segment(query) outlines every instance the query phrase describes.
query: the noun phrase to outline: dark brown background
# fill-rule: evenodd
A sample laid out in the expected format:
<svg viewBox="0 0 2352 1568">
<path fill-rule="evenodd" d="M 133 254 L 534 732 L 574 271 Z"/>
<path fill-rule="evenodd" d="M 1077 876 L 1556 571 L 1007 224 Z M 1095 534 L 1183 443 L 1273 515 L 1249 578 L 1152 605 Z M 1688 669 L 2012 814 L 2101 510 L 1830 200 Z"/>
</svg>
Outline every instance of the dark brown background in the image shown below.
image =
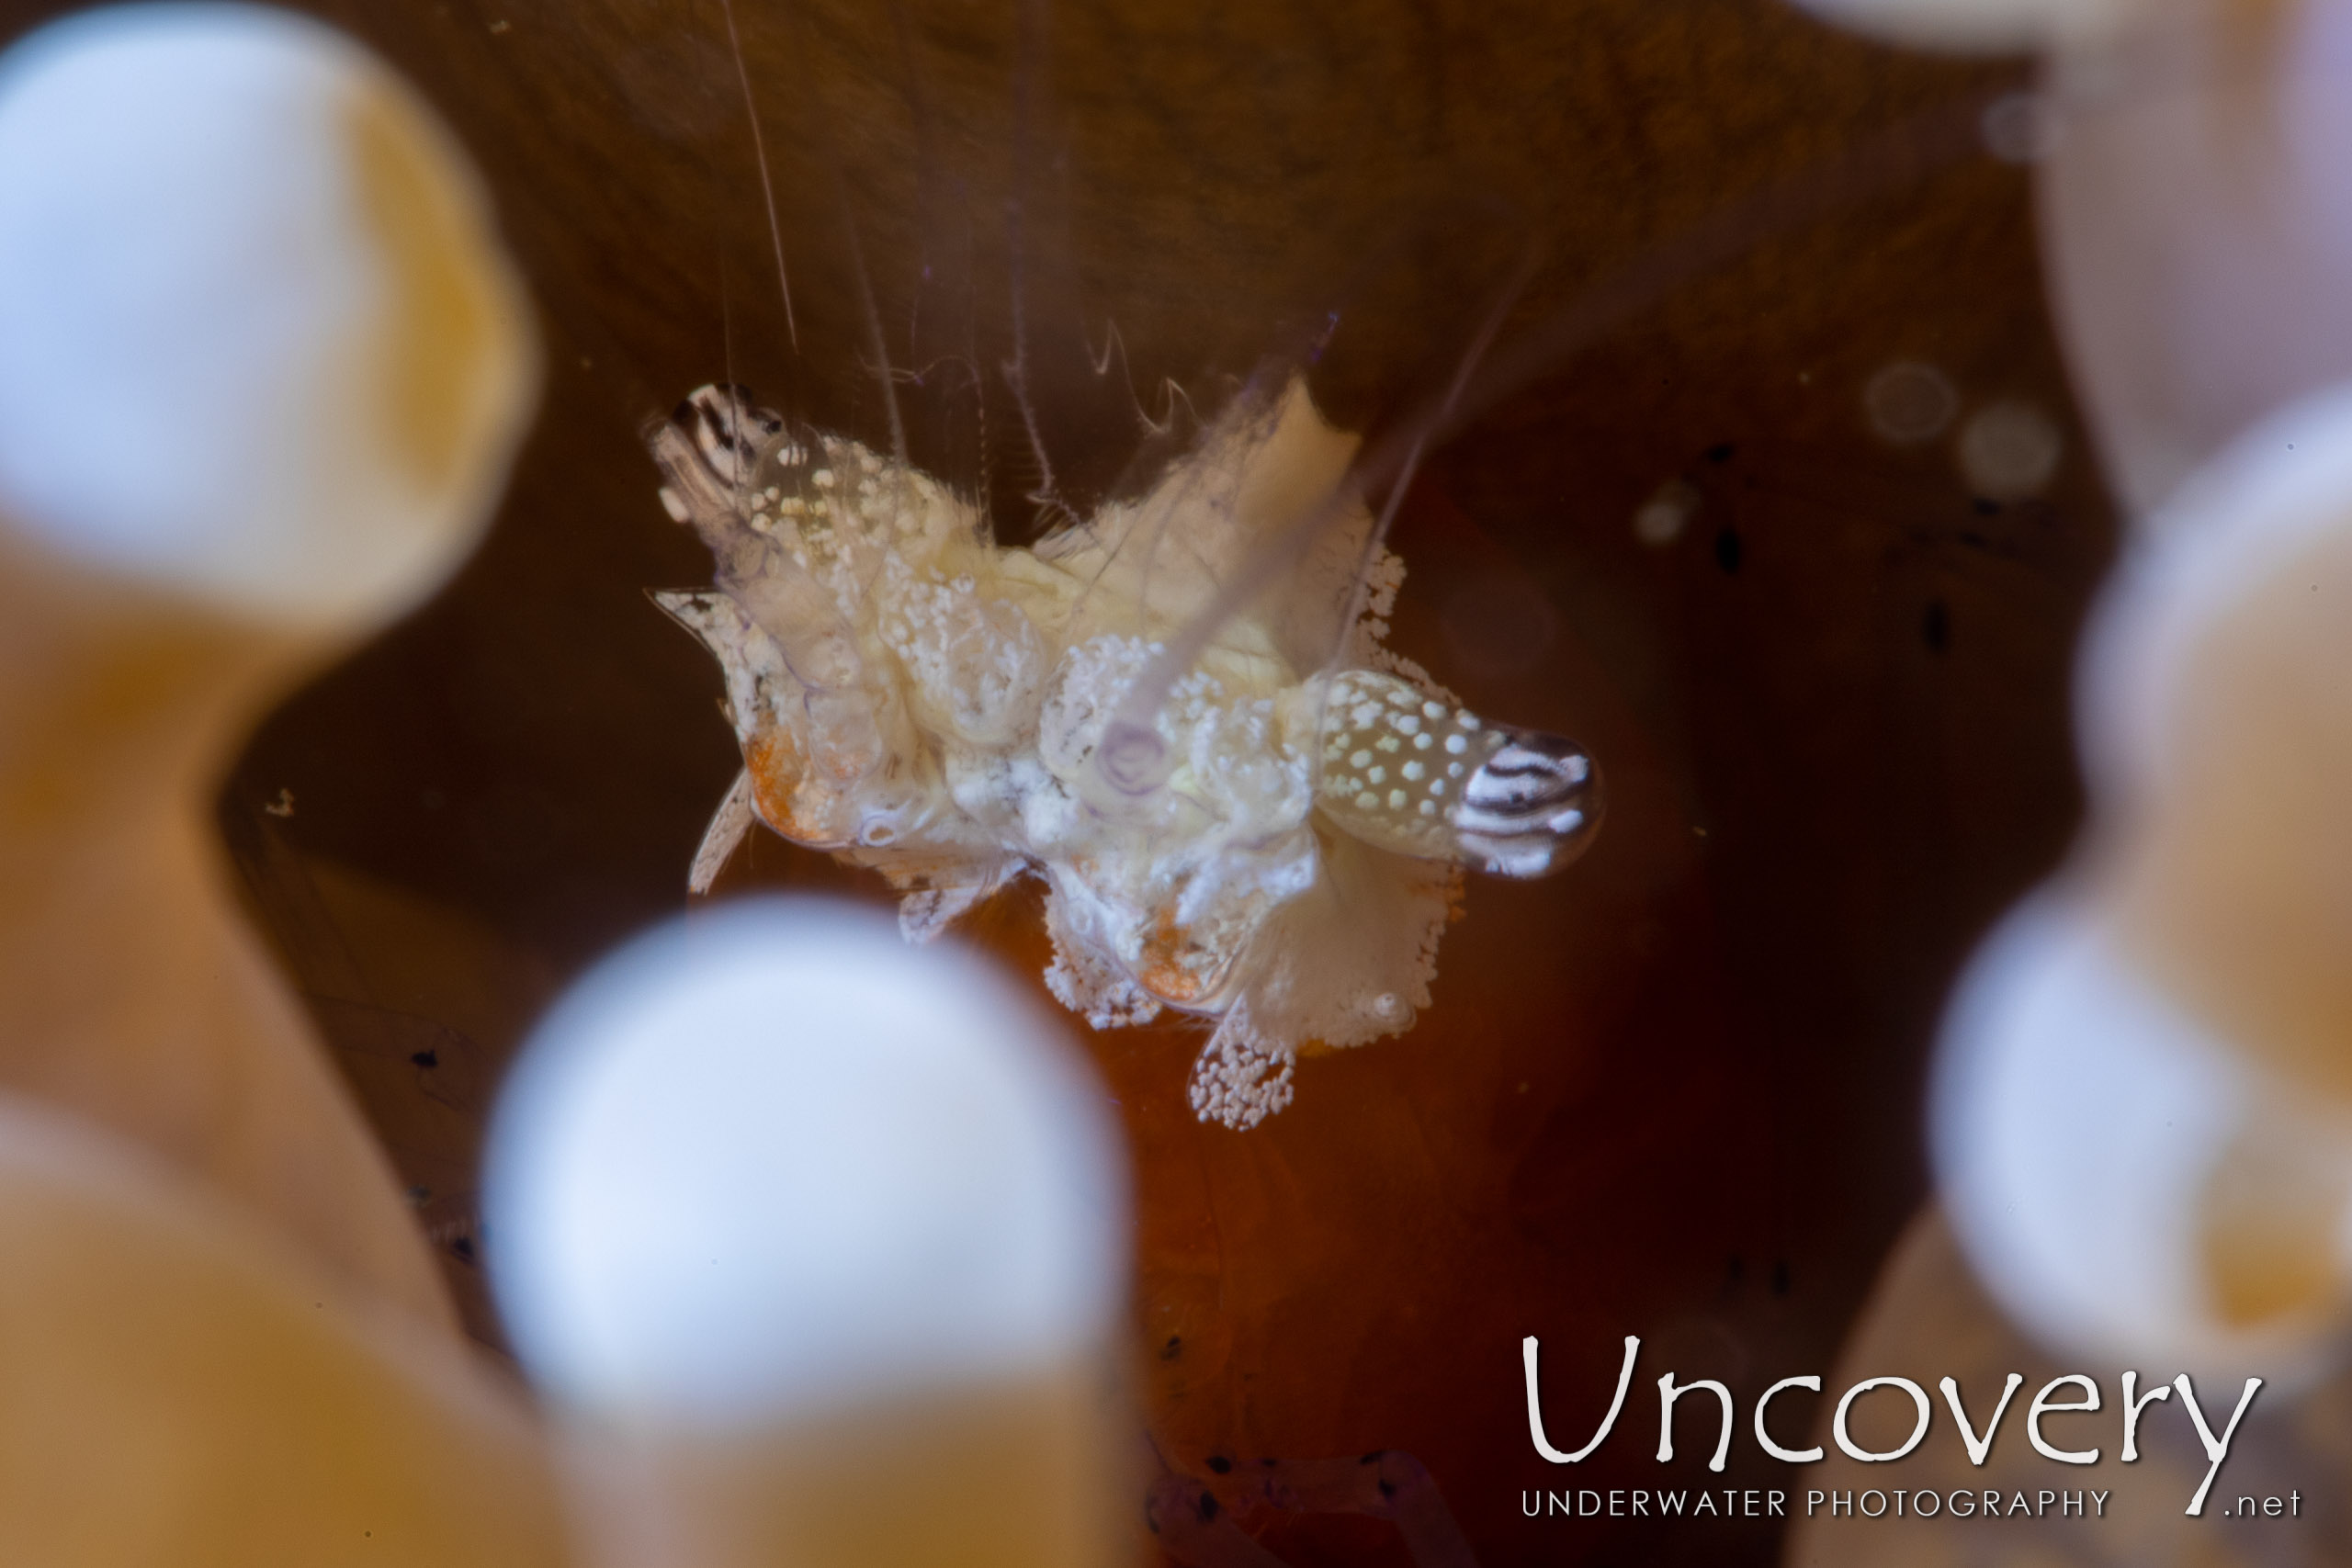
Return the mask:
<svg viewBox="0 0 2352 1568">
<path fill-rule="evenodd" d="M 312 6 L 367 38 L 422 85 L 481 162 L 543 314 L 547 403 L 489 543 L 446 593 L 282 706 L 227 781 L 221 821 L 263 914 L 403 1165 L 485 1336 L 469 1205 L 474 1141 L 499 1066 L 552 987 L 623 936 L 682 908 L 685 863 L 735 764 L 713 666 L 642 594 L 707 578 L 707 559 L 657 506 L 638 429 L 692 386 L 729 373 L 810 419 L 887 443 L 864 291 L 899 368 L 917 460 L 986 496 L 1005 537 L 1034 531 L 1046 476 L 1022 435 L 1006 366 L 1019 354 L 1059 502 L 1080 510 L 1182 446 L 1144 434 L 1171 379 L 1207 413 L 1266 355 L 1301 355 L 1332 326 L 1317 390 L 1345 419 L 1392 427 L 1439 385 L 1528 247 L 1543 258 L 1501 340 L 1534 344 L 1600 278 L 1637 306 L 1475 417 L 1429 464 L 1394 541 L 1411 566 L 1396 642 L 1487 713 L 1580 736 L 1610 774 L 1613 814 L 1590 858 L 1546 884 L 1476 884 L 1442 956 L 1437 1005 L 1410 1036 L 1301 1066 L 1296 1107 L 1248 1135 L 1197 1125 L 1182 1097 L 1197 1031 L 1159 1028 L 1091 1041 L 1136 1141 L 1141 1219 L 1136 1352 L 1160 1460 L 1217 1486 L 1294 1562 L 1402 1562 L 1385 1525 L 1272 1518 L 1208 1462 L 1405 1448 L 1430 1465 L 1485 1562 L 1764 1562 L 1772 1529 L 1521 1519 L 1519 1491 L 1564 1483 L 1526 1442 L 1518 1339 L 1543 1335 L 1558 1438 L 1590 1428 L 1626 1332 L 1646 1339 L 1629 1416 L 1582 1485 L 1705 1484 L 1699 1420 L 1671 1471 L 1651 1461 L 1657 1372 L 1724 1377 L 1747 1399 L 1782 1374 L 1824 1372 L 1890 1239 L 1923 1194 L 1918 1078 L 1942 987 L 1983 924 L 2062 852 L 2077 805 L 2065 728 L 2066 649 L 2112 534 L 2043 317 L 2023 172 L 1979 154 L 1913 155 L 1920 117 L 1949 129 L 2023 70 L 1899 59 L 1758 0 L 1030 5 L 739 0 L 736 18 L 774 171 L 798 340 L 788 339 L 727 21 L 716 0 L 381 0 Z M 1973 409 L 2001 396 L 2035 401 L 2070 434 L 2068 457 L 2044 500 L 1997 505 L 1971 494 L 1945 442 L 1896 449 L 1871 436 L 1860 386 L 1899 358 L 1939 364 Z M 729 882 L 874 887 L 765 838 Z M 1702 497 L 1692 525 L 1667 548 L 1636 542 L 1635 508 L 1677 477 Z M 1035 907 L 1016 895 L 980 917 L 977 933 L 1036 972 Z M 1792 226 L 1749 199 L 1792 177 L 1826 213 Z M 1728 1481 L 1791 1485 L 1741 1435 Z M 53 8 L 0 2 L 11 29 Z"/>
</svg>

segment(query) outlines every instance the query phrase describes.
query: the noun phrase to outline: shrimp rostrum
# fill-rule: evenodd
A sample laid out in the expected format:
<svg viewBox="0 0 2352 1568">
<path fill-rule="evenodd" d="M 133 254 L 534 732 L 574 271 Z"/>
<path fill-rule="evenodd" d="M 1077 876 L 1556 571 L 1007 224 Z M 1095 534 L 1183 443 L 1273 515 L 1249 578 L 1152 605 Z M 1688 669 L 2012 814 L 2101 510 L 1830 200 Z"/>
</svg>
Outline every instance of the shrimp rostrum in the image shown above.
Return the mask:
<svg viewBox="0 0 2352 1568">
<path fill-rule="evenodd" d="M 1245 1128 L 1288 1104 L 1296 1054 L 1399 1034 L 1428 1004 L 1441 931 L 1459 907 L 1462 868 L 1525 878 L 1557 871 L 1587 847 L 1600 813 L 1593 762 L 1566 739 L 1485 721 L 1381 642 L 1403 571 L 1349 478 L 1357 439 L 1329 427 L 1295 379 L 1278 394 L 1246 394 L 1149 491 L 1023 547 L 995 545 L 974 504 L 927 475 L 844 438 L 794 427 L 730 385 L 701 388 L 649 434 L 671 516 L 695 528 L 717 558 L 715 587 L 655 596 L 718 657 L 745 766 L 697 856 L 693 882 L 705 889 L 755 817 L 783 837 L 882 873 L 899 891 L 908 937 L 924 942 L 1020 874 L 1041 876 L 1055 956 L 1045 976 L 1055 996 L 1098 1028 L 1143 1022 L 1171 1008 L 1215 1021 L 1191 1080 L 1199 1115 Z"/>
</svg>

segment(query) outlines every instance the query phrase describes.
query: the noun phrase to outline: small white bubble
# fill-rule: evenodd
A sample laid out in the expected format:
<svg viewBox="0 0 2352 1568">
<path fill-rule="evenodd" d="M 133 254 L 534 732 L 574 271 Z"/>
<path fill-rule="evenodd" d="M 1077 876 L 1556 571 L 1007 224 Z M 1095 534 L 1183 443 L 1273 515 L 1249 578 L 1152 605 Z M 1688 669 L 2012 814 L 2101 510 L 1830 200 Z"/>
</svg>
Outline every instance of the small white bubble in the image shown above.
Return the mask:
<svg viewBox="0 0 2352 1568">
<path fill-rule="evenodd" d="M 1920 362 L 1900 361 L 1884 366 L 1864 385 L 1863 405 L 1871 428 L 1883 439 L 1897 445 L 1916 445 L 1931 439 L 1947 428 L 1959 411 L 1959 393 L 1950 379 L 1936 367 Z"/>
<path fill-rule="evenodd" d="M 1961 433 L 1958 448 L 1960 465 L 1970 485 L 1980 494 L 1996 500 L 2013 500 L 2038 493 L 2054 476 L 2064 451 L 2064 438 L 2052 420 L 2037 409 L 2017 400 L 1992 403 L 1971 416 Z"/>
<path fill-rule="evenodd" d="M 1399 810 L 1403 809 L 1407 803 L 1407 793 L 1401 789 L 1391 789 L 1387 796 L 1387 804 L 1391 809 Z"/>
<path fill-rule="evenodd" d="M 1696 488 L 1681 479 L 1671 479 L 1660 486 L 1635 512 L 1632 527 L 1637 540 L 1647 547 L 1662 547 L 1679 539 L 1698 510 L 1702 498 Z"/>
</svg>

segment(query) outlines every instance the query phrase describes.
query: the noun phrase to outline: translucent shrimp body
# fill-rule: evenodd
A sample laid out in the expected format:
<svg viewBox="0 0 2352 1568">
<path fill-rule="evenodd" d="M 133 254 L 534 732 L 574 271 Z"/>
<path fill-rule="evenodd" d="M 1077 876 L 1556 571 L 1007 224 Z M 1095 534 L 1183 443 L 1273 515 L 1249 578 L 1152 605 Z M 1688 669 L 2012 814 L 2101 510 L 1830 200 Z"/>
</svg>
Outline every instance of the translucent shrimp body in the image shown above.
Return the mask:
<svg viewBox="0 0 2352 1568">
<path fill-rule="evenodd" d="M 1046 881 L 1052 992 L 1097 1028 L 1147 1021 L 1169 1007 L 1217 1021 L 1193 1076 L 1192 1102 L 1202 1117 L 1245 1128 L 1288 1103 L 1298 1049 L 1350 1046 L 1405 1031 L 1429 1000 L 1439 936 L 1458 906 L 1461 867 L 1539 876 L 1573 860 L 1598 826 L 1600 786 L 1589 759 L 1565 739 L 1481 722 L 1415 667 L 1380 647 L 1403 569 L 1360 503 L 1340 508 L 1307 555 L 1219 626 L 1155 713 L 1162 767 L 1141 789 L 1111 783 L 1097 753 L 1131 689 L 1168 642 L 1196 624 L 1268 536 L 1340 493 L 1356 440 L 1329 428 L 1295 382 L 1278 397 L 1244 400 L 1147 494 L 1023 548 L 994 546 L 971 506 L 930 478 L 842 438 L 791 430 L 737 388 L 703 388 L 650 434 L 671 515 L 697 528 L 718 558 L 716 589 L 656 596 L 719 658 L 746 765 L 696 862 L 695 884 L 706 886 L 754 816 L 786 837 L 882 872 L 902 892 L 901 928 L 922 942 L 1024 871 Z"/>
</svg>

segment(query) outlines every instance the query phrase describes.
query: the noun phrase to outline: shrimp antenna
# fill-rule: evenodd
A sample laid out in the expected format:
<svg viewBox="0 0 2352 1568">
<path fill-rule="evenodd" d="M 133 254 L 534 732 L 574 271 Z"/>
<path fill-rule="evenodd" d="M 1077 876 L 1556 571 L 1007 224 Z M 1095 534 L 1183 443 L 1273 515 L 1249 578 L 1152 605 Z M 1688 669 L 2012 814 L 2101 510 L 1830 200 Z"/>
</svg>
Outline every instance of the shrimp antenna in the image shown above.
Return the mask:
<svg viewBox="0 0 2352 1568">
<path fill-rule="evenodd" d="M 1124 795 L 1141 795 L 1158 786 L 1170 763 L 1154 722 L 1168 694 L 1225 624 L 1250 604 L 1278 575 L 1292 569 L 1363 493 L 1394 482 L 1390 508 L 1426 446 L 1451 434 L 1464 419 L 1533 382 L 1614 325 L 1665 298 L 1676 288 L 1735 260 L 1760 240 L 1790 231 L 1979 151 L 1983 110 L 2001 94 L 1981 91 L 1933 107 L 1861 146 L 1829 155 L 1629 259 L 1521 340 L 1492 355 L 1486 375 L 1472 378 L 1475 355 L 1440 397 L 1430 400 L 1376 446 L 1331 495 L 1273 534 L 1249 569 L 1223 586 L 1211 604 L 1161 650 L 1130 685 L 1096 750 L 1095 764 L 1106 783 Z M 1500 325 L 1498 315 L 1482 342 Z"/>
<path fill-rule="evenodd" d="M 836 197 L 856 278 L 863 311 L 883 396 L 894 456 L 901 471 L 910 464 L 907 433 L 895 387 L 885 330 L 868 272 L 846 185 L 837 163 L 829 155 Z"/>
<path fill-rule="evenodd" d="M 797 351 L 797 327 L 781 237 L 781 227 L 761 122 L 730 0 L 720 1 L 751 130 L 769 226 L 789 340 L 794 350 Z"/>
<path fill-rule="evenodd" d="M 1505 284 L 1461 360 L 1431 421 L 1416 424 L 1395 479 L 1390 483 L 1381 510 L 1361 552 L 1347 610 L 1340 623 L 1340 640 L 1329 658 L 1335 659 L 1363 612 L 1369 569 L 1385 543 L 1395 516 L 1415 476 L 1432 431 L 1452 416 L 1478 364 L 1490 349 L 1509 314 L 1534 276 L 1544 252 L 1539 244 L 1531 243 L 1511 278 Z"/>
<path fill-rule="evenodd" d="M 953 355 L 930 357 L 913 378 L 917 385 L 927 386 L 933 367 L 952 362 L 964 369 L 967 379 L 959 386 L 972 395 L 977 469 L 975 495 L 984 535 L 992 540 L 995 527 L 989 508 L 991 466 L 986 400 L 987 379 L 982 372 L 973 307 L 975 294 L 972 228 L 964 185 L 943 175 L 937 150 L 940 135 L 907 1 L 888 0 L 904 94 L 912 123 L 918 171 L 917 195 L 919 257 L 917 286 L 910 292 L 906 333 L 911 360 L 922 360 L 925 295 L 932 288 L 934 245 L 956 247 L 956 224 L 961 223 L 961 345 Z M 952 417 L 952 400 L 959 394 L 956 385 L 942 384 L 935 407 Z M 947 194 L 951 189 L 957 199 L 950 214 Z"/>
<path fill-rule="evenodd" d="M 885 406 L 894 456 L 901 471 L 910 466 L 908 439 L 896 389 L 888 343 L 838 150 L 828 127 L 820 126 L 816 137 L 834 199 L 858 289 L 859 299 Z M 795 45 L 804 58 L 810 54 L 805 22 L 797 6 L 787 7 Z"/>
<path fill-rule="evenodd" d="M 1071 510 L 1062 502 L 1028 389 L 1028 365 L 1024 246 L 1026 212 L 1023 190 L 1030 164 L 1034 99 L 1044 55 L 1042 0 L 1029 0 L 1020 7 L 1017 79 L 1015 86 L 1014 188 L 1007 202 L 1008 268 L 1013 340 L 1012 356 L 1001 367 L 1018 408 L 1040 477 L 1039 486 L 1028 498 L 1034 504 L 1068 515 Z"/>
</svg>

